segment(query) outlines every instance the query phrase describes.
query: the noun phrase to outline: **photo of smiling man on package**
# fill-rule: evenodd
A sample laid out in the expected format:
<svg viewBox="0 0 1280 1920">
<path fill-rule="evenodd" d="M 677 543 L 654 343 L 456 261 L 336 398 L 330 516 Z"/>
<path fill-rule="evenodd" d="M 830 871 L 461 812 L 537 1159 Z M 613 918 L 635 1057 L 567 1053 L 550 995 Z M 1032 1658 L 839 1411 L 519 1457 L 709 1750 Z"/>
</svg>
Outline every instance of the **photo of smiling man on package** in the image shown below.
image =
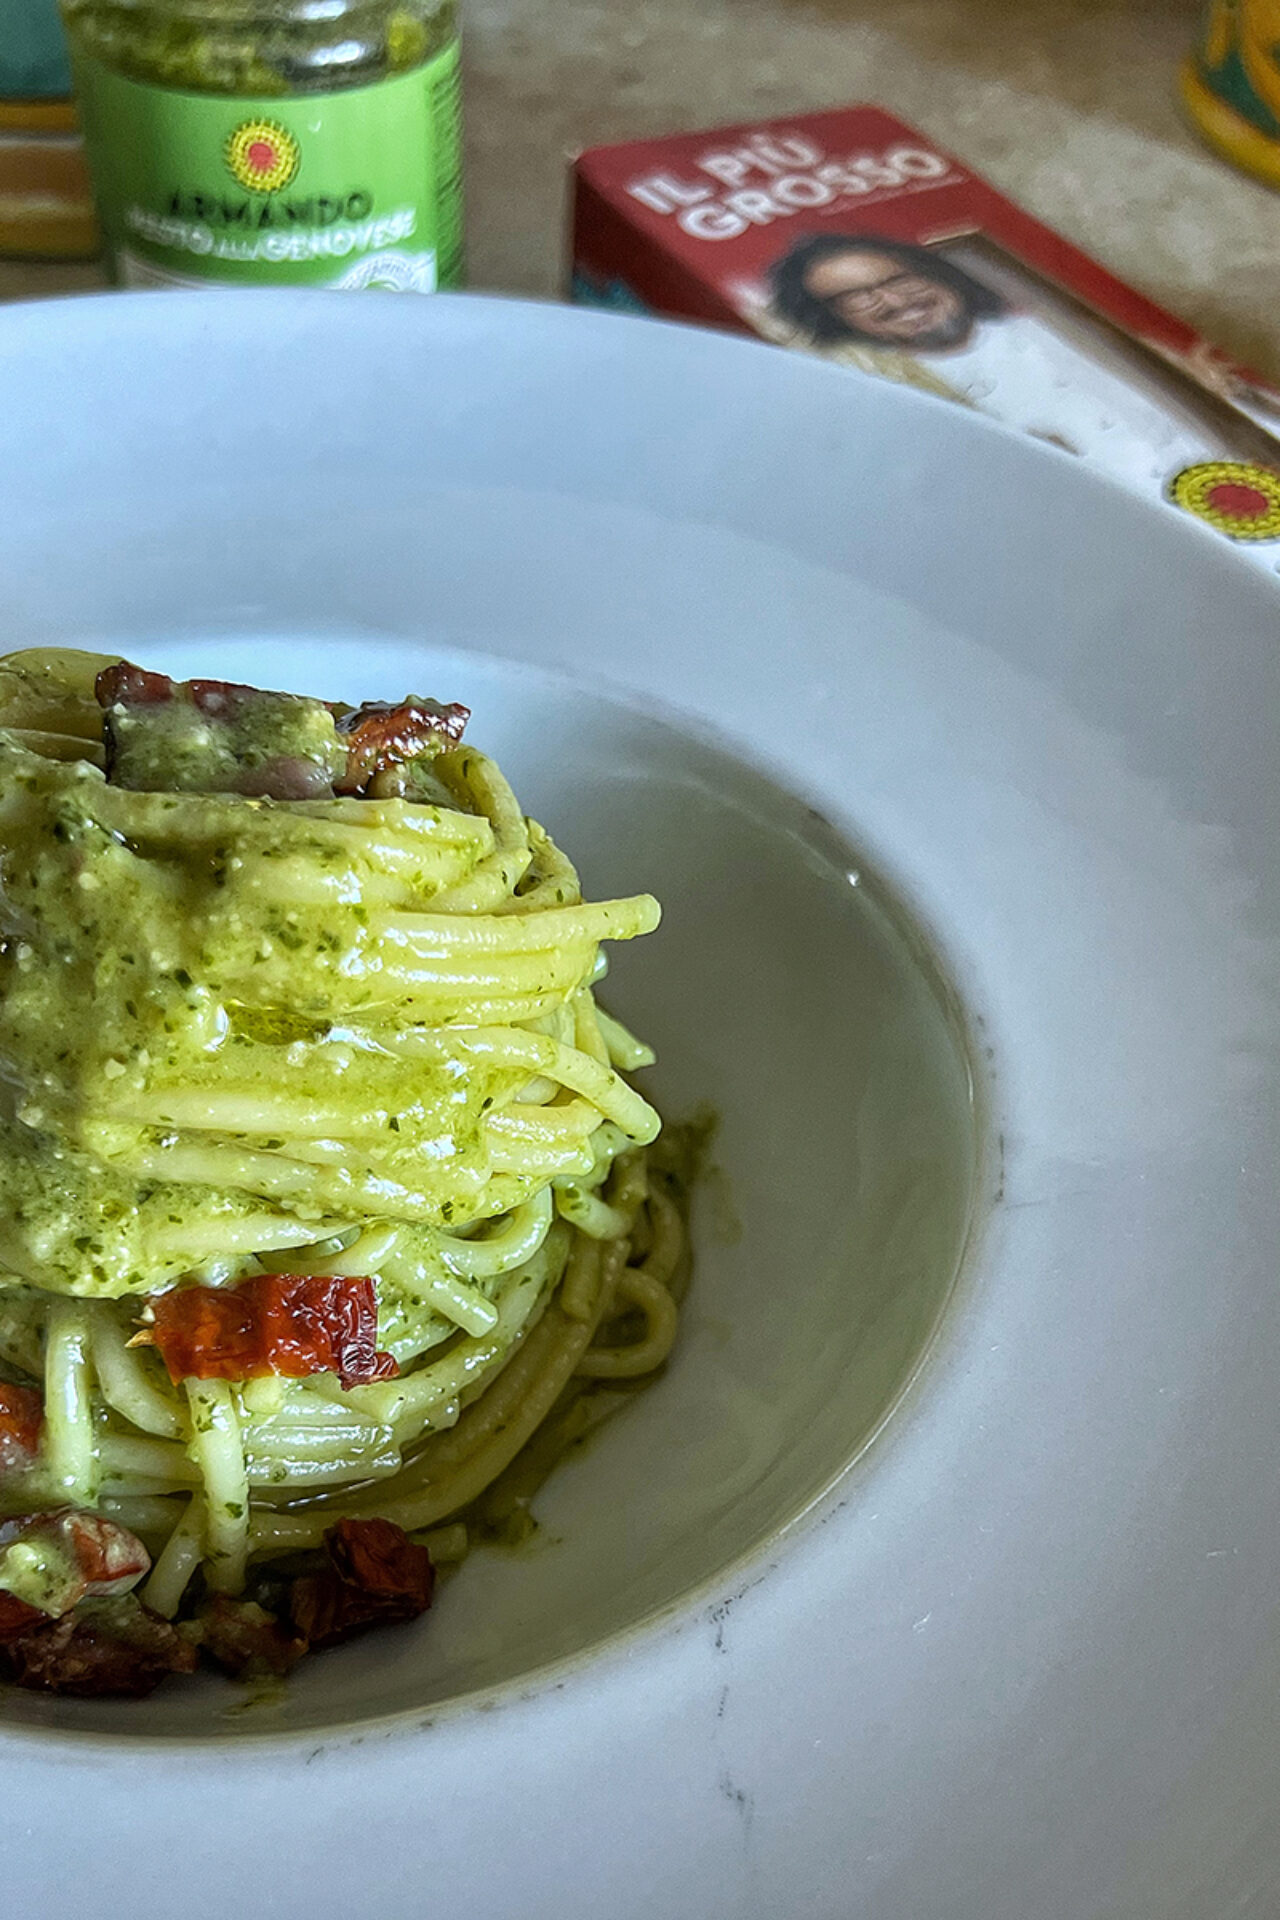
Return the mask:
<svg viewBox="0 0 1280 1920">
<path fill-rule="evenodd" d="M 910 244 L 868 232 L 827 232 L 798 236 L 767 270 L 766 298 L 775 338 L 866 368 L 880 358 L 907 356 L 962 401 L 1021 430 L 1084 457 L 1130 483 L 1166 485 L 1181 468 L 1234 453 L 1240 459 L 1276 461 L 1280 448 L 1273 436 L 1146 351 L 975 235 L 943 245 Z"/>
</svg>

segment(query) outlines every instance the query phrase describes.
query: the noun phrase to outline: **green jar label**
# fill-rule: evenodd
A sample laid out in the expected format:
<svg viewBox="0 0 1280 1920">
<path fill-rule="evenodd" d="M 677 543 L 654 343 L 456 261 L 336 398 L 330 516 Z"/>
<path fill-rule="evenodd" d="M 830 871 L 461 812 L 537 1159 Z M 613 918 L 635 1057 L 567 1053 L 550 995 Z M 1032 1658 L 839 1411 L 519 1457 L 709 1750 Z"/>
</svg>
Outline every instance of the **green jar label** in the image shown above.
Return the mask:
<svg viewBox="0 0 1280 1920">
<path fill-rule="evenodd" d="M 75 61 L 80 108 L 100 214 L 119 282 L 134 287 L 267 283 L 427 292 L 459 284 L 462 266 L 461 173 L 458 48 L 457 41 L 410 73 L 334 93 L 252 98 L 186 92 L 126 79 L 90 57 Z"/>
</svg>

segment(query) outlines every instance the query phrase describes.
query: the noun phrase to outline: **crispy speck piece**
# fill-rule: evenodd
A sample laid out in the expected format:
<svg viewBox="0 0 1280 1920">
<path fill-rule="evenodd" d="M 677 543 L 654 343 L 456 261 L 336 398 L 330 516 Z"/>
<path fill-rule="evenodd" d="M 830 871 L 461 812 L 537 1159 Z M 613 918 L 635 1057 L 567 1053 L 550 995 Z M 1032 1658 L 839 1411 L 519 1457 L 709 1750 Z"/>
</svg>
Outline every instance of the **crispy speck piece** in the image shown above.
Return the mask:
<svg viewBox="0 0 1280 1920">
<path fill-rule="evenodd" d="M 82 1697 L 141 1697 L 151 1692 L 169 1673 L 192 1673 L 198 1665 L 198 1651 L 189 1639 L 131 1595 L 86 1601 L 65 1616 L 37 1625 L 0 1648 L 0 1657 L 14 1682 L 26 1688 Z"/>
<path fill-rule="evenodd" d="M 239 1679 L 286 1674 L 307 1651 L 307 1642 L 300 1634 L 293 1633 L 275 1615 L 254 1602 L 217 1593 L 199 1613 L 200 1644 L 204 1652 L 220 1666 Z"/>
</svg>

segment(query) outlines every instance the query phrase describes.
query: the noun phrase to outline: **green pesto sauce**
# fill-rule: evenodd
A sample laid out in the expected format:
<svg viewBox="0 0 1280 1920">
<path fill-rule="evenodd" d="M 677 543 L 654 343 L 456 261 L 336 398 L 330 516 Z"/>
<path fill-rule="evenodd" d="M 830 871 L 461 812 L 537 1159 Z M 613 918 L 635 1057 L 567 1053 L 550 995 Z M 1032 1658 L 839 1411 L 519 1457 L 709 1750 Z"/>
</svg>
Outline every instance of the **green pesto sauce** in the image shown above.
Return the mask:
<svg viewBox="0 0 1280 1920">
<path fill-rule="evenodd" d="M 62 1614 L 75 1600 L 84 1584 L 72 1554 L 61 1540 L 37 1536 L 29 1539 L 19 1539 L 0 1549 L 0 1589 L 26 1604 L 50 1614 Z"/>
<path fill-rule="evenodd" d="M 263 1210 L 250 1196 L 194 1185 L 142 1180 L 94 1155 L 72 1151 L 55 1135 L 6 1118 L 0 1121 L 0 1264 L 29 1283 L 52 1291 L 102 1297 L 150 1291 L 185 1272 L 194 1262 L 182 1243 L 184 1234 L 216 1248 L 221 1229 Z"/>
<path fill-rule="evenodd" d="M 53 1291 L 104 1296 L 150 1291 L 216 1255 L 228 1223 L 282 1211 L 317 1229 L 379 1215 L 445 1226 L 482 1208 L 490 1170 L 485 1118 L 525 1077 L 516 1069 L 476 1070 L 442 1042 L 407 1060 L 380 1045 L 404 1027 L 395 993 L 351 977 L 370 952 L 370 916 L 358 899 L 366 877 L 354 856 L 344 869 L 313 819 L 266 800 L 118 792 L 85 762 L 46 762 L 0 732 L 0 839 L 6 851 L 2 883 L 14 929 L 0 943 L 0 1268 Z M 275 897 L 285 851 L 303 880 L 332 875 L 335 886 L 295 911 Z M 225 1155 L 205 1176 L 208 1154 Z"/>
<path fill-rule="evenodd" d="M 260 693 L 213 722 L 190 701 L 179 699 L 134 708 L 116 707 L 106 716 L 113 747 L 112 780 L 117 786 L 138 791 L 215 793 L 247 790 L 245 777 L 282 760 L 302 762 L 315 769 L 329 786 L 346 766 L 346 749 L 338 737 L 333 716 L 321 703 L 286 694 Z"/>
</svg>

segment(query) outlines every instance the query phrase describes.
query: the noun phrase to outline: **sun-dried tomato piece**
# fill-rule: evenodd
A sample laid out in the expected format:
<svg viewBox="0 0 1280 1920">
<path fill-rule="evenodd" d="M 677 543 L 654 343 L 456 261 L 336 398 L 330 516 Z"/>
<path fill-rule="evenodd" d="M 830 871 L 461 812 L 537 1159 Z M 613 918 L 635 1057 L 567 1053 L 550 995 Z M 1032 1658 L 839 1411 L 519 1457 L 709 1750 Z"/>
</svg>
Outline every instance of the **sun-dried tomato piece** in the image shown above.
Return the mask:
<svg viewBox="0 0 1280 1920">
<path fill-rule="evenodd" d="M 413 1602 L 418 1612 L 429 1603 L 435 1577 L 428 1549 L 413 1542 L 401 1527 L 383 1518 L 344 1518 L 325 1533 L 325 1546 L 335 1570 L 344 1581 L 387 1603 Z"/>
<path fill-rule="evenodd" d="M 199 1612 L 200 1643 L 204 1651 L 218 1664 L 238 1678 L 249 1678 L 268 1673 L 283 1677 L 307 1651 L 307 1640 L 290 1632 L 277 1616 L 251 1601 L 234 1599 L 219 1593 Z"/>
<path fill-rule="evenodd" d="M 112 1599 L 88 1600 L 59 1619 L 42 1622 L 0 1648 L 0 1657 L 11 1678 L 23 1687 L 82 1697 L 142 1697 L 170 1673 L 192 1673 L 198 1664 L 198 1652 L 190 1640 L 130 1594 Z"/>
<path fill-rule="evenodd" d="M 0 1522 L 0 1591 L 7 1592 L 6 1576 L 14 1563 L 9 1559 L 15 1548 L 37 1549 L 42 1567 L 40 1595 L 43 1613 L 59 1617 L 87 1596 L 105 1597 L 125 1593 L 140 1580 L 152 1564 L 146 1549 L 134 1534 L 116 1522 L 90 1511 L 66 1507 Z M 23 1567 L 30 1569 L 31 1554 L 22 1554 Z"/>
<path fill-rule="evenodd" d="M 113 1520 L 93 1512 L 68 1508 L 38 1516 L 27 1524 L 23 1537 L 28 1539 L 35 1530 L 63 1543 L 74 1559 L 88 1594 L 102 1596 L 125 1592 L 148 1572 L 151 1558 L 141 1541 L 130 1531 Z"/>
<path fill-rule="evenodd" d="M 43 1418 L 43 1402 L 39 1393 L 32 1389 L 0 1381 L 0 1474 L 22 1471 L 31 1465 L 38 1452 L 40 1430 Z"/>
<path fill-rule="evenodd" d="M 174 1382 L 190 1377 L 241 1380 L 273 1374 L 299 1378 L 322 1371 L 336 1372 L 344 1388 L 392 1377 L 399 1371 L 392 1355 L 376 1349 L 377 1307 L 375 1283 L 371 1277 L 272 1274 L 252 1277 L 233 1287 L 182 1287 L 151 1298 L 154 1323 L 139 1331 L 138 1342 L 157 1346 Z"/>
<path fill-rule="evenodd" d="M 331 1563 L 327 1570 L 294 1580 L 289 1604 L 295 1627 L 315 1650 L 331 1646 L 369 1628 L 411 1620 L 430 1607 L 436 1574 L 427 1549 L 411 1541 L 403 1529 L 388 1520 L 344 1519 L 325 1533 L 325 1547 Z"/>
<path fill-rule="evenodd" d="M 412 697 L 398 704 L 370 702 L 337 719 L 338 733 L 346 739 L 348 754 L 346 770 L 333 783 L 338 794 L 359 794 L 379 772 L 427 753 L 434 754 L 460 742 L 471 710 L 459 704 L 442 705 L 432 700 Z"/>
</svg>

